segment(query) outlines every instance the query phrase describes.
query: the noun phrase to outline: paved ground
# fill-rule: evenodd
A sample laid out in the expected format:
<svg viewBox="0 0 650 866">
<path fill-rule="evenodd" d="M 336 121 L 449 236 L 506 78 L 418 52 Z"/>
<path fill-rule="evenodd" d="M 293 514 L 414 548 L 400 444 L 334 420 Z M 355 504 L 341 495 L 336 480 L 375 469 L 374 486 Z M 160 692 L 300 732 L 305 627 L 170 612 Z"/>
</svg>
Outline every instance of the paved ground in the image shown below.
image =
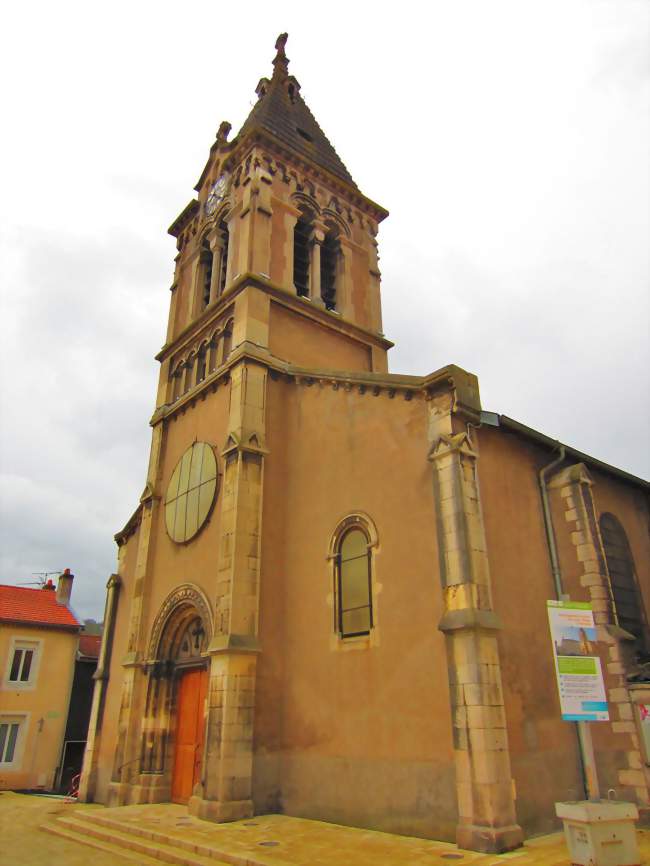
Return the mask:
<svg viewBox="0 0 650 866">
<path fill-rule="evenodd" d="M 163 833 L 171 839 L 181 838 L 198 845 L 213 844 L 233 855 L 255 857 L 255 861 L 273 866 L 407 866 L 448 866 L 453 863 L 480 866 L 567 866 L 569 862 L 562 834 L 555 834 L 528 841 L 523 848 L 505 855 L 483 855 L 460 850 L 454 845 L 351 828 L 277 815 L 259 816 L 249 820 L 219 825 L 190 818 L 183 807 L 171 805 L 126 807 L 117 810 L 91 805 L 66 804 L 61 800 L 0 792 L 0 864 L 28 866 L 89 866 L 133 866 L 133 861 L 48 834 L 38 828 L 64 814 L 91 817 L 94 810 L 99 818 L 119 817 L 120 823 Z M 650 830 L 639 830 L 641 864 L 650 864 Z"/>
<path fill-rule="evenodd" d="M 0 866 L 90 866 L 133 866 L 132 862 L 74 843 L 55 837 L 40 830 L 40 825 L 72 810 L 79 808 L 90 810 L 103 807 L 67 805 L 63 800 L 14 794 L 10 792 L 0 792 Z"/>
</svg>

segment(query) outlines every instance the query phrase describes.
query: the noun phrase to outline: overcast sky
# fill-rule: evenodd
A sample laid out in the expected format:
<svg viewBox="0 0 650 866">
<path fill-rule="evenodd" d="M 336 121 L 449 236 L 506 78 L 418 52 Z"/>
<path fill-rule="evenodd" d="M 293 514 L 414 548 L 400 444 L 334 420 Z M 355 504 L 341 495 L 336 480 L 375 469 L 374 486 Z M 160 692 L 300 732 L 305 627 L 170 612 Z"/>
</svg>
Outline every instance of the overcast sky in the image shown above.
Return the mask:
<svg viewBox="0 0 650 866">
<path fill-rule="evenodd" d="M 16 583 L 69 566 L 77 575 L 72 600 L 81 616 L 102 616 L 105 580 L 116 567 L 113 535 L 131 516 L 144 485 L 158 366 L 153 357 L 164 341 L 175 245 L 165 230 L 190 199 L 221 119 L 232 121 L 234 134 L 251 108 L 260 76 L 270 75 L 276 34 L 289 31 L 287 53 L 302 94 L 363 192 L 392 212 L 380 230 L 384 330 L 392 341 L 391 372 L 425 374 L 453 362 L 479 375 L 484 409 L 505 414 L 588 453 L 641 476 L 649 477 L 648 335 L 649 139 L 649 4 L 643 0 L 552 0 L 329 3 L 73 2 L 9 4 L 2 15 L 3 138 L 0 171 L 1 386 L 0 447 L 1 495 L 0 582 Z"/>
</svg>

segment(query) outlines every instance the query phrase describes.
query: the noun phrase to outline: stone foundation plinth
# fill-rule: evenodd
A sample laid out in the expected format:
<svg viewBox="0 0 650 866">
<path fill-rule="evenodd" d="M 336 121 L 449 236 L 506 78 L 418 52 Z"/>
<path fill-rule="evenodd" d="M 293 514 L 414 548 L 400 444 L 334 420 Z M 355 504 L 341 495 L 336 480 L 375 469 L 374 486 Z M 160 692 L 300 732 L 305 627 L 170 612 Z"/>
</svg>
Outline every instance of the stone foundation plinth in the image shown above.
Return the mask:
<svg viewBox="0 0 650 866">
<path fill-rule="evenodd" d="M 246 800 L 222 802 L 215 800 L 208 800 L 194 795 L 189 801 L 188 808 L 189 813 L 198 818 L 223 823 L 253 817 L 254 809 L 252 800 Z"/>
</svg>

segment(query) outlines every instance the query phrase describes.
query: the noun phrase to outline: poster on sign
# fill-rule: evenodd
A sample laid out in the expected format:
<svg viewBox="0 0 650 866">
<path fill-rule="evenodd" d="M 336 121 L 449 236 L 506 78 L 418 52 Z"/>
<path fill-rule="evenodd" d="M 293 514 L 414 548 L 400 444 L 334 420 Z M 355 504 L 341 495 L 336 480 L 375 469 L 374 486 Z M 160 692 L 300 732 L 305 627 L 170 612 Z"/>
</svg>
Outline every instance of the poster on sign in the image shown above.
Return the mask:
<svg viewBox="0 0 650 866">
<path fill-rule="evenodd" d="M 596 632 L 591 605 L 587 603 L 564 601 L 548 601 L 547 605 L 562 719 L 568 721 L 607 721 L 609 717 L 600 659 L 596 654 Z"/>
</svg>

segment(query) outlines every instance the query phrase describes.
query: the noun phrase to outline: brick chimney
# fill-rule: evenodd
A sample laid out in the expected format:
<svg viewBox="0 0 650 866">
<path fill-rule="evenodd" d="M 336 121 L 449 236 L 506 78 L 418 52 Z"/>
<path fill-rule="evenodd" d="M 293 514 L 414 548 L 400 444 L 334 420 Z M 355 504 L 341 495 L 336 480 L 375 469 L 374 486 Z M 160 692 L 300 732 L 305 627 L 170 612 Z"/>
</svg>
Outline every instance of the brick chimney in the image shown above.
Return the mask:
<svg viewBox="0 0 650 866">
<path fill-rule="evenodd" d="M 68 605 L 69 604 L 74 576 L 67 567 L 59 577 L 56 592 L 56 599 L 57 603 Z"/>
</svg>

